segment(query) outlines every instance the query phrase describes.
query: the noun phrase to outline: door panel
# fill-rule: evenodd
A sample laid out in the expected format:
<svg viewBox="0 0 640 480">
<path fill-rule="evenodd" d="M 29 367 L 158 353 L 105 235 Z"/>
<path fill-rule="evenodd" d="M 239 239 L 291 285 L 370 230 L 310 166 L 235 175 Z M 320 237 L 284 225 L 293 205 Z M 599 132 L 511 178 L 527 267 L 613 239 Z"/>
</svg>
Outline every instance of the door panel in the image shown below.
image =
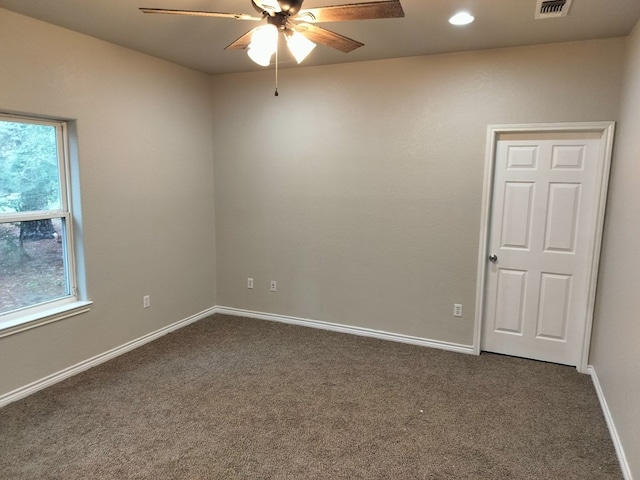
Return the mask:
<svg viewBox="0 0 640 480">
<path fill-rule="evenodd" d="M 496 300 L 495 331 L 497 332 L 522 335 L 523 331 L 524 298 L 526 287 L 527 271 L 501 269 L 499 273 L 496 294 Z"/>
<path fill-rule="evenodd" d="M 553 155 L 552 168 L 556 170 L 561 169 L 583 169 L 584 147 L 582 146 L 571 146 L 569 145 L 565 146 L 557 145 L 553 147 Z"/>
<path fill-rule="evenodd" d="M 489 254 L 496 254 L 497 260 L 487 269 L 481 349 L 489 351 L 572 365 L 578 365 L 587 322 L 587 304 L 593 248 L 596 236 L 597 214 L 599 202 L 598 173 L 602 171 L 604 159 L 604 141 L 602 136 L 568 135 L 547 132 L 538 139 L 530 134 L 522 140 L 509 136 L 498 138 L 495 151 L 494 181 L 489 233 Z"/>
<path fill-rule="evenodd" d="M 538 150 L 536 146 L 514 146 L 509 147 L 507 151 L 508 158 L 507 161 L 507 168 L 511 169 L 532 168 L 536 168 Z"/>
<path fill-rule="evenodd" d="M 579 216 L 581 184 L 551 183 L 549 187 L 547 214 L 544 251 L 548 253 L 555 252 L 575 253 L 575 244 L 577 228 L 577 223 Z"/>
<path fill-rule="evenodd" d="M 529 249 L 529 244 L 530 228 L 533 203 L 534 184 L 521 182 L 505 182 L 505 205 L 503 211 L 501 247 L 508 248 Z"/>
<path fill-rule="evenodd" d="M 566 341 L 567 328 L 567 318 L 569 310 L 572 277 L 569 275 L 562 275 L 547 273 L 541 274 L 540 297 L 537 324 L 537 330 L 536 337 L 541 338 L 552 339 L 560 341 Z"/>
</svg>

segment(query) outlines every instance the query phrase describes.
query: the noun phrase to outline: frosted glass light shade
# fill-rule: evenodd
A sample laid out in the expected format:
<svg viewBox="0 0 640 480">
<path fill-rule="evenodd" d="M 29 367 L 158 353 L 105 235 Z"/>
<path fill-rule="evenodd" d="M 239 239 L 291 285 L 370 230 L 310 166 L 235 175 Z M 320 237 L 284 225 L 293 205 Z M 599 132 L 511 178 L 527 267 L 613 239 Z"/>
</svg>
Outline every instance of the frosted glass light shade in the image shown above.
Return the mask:
<svg viewBox="0 0 640 480">
<path fill-rule="evenodd" d="M 268 66 L 272 55 L 276 52 L 278 37 L 278 29 L 273 25 L 269 24 L 257 28 L 252 35 L 252 39 L 247 51 L 248 56 L 256 63 L 262 66 Z"/>
<path fill-rule="evenodd" d="M 269 66 L 272 54 L 273 53 L 266 52 L 262 50 L 254 48 L 248 48 L 247 53 L 251 60 L 257 64 L 265 67 Z"/>
<path fill-rule="evenodd" d="M 294 31 L 291 35 L 287 35 L 286 38 L 289 50 L 290 50 L 299 65 L 304 59 L 305 59 L 316 46 L 316 44 L 298 32 Z"/>
</svg>

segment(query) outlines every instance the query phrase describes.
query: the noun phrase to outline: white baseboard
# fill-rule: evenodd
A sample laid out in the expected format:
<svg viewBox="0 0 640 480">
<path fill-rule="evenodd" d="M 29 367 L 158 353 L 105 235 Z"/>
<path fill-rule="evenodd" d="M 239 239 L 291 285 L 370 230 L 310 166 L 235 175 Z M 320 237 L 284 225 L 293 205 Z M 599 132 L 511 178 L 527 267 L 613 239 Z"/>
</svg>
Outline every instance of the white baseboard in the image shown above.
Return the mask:
<svg viewBox="0 0 640 480">
<path fill-rule="evenodd" d="M 0 396 L 0 408 L 62 381 L 74 375 L 112 359 L 183 327 L 217 313 L 279 322 L 351 334 L 452 351 L 460 353 L 473 354 L 473 347 L 459 344 L 438 341 L 375 330 L 332 323 L 239 309 L 226 307 L 216 306 L 162 328 L 57 372 Z"/>
<path fill-rule="evenodd" d="M 272 321 L 344 333 L 368 337 L 433 348 L 468 354 L 474 354 L 473 346 L 440 341 L 377 330 L 321 321 L 253 311 L 229 307 L 217 306 L 214 309 L 215 313 Z"/>
<path fill-rule="evenodd" d="M 169 333 L 212 315 L 215 313 L 215 306 L 199 313 L 174 323 L 119 346 L 36 381 L 0 396 L 0 408 L 8 404 L 21 399 L 90 368 L 98 365 L 141 346 Z"/>
<path fill-rule="evenodd" d="M 622 445 L 604 394 L 595 370 L 593 366 L 589 365 L 587 368 L 587 373 L 591 376 L 609 430 L 623 474 L 624 480 L 634 480 Z"/>
</svg>

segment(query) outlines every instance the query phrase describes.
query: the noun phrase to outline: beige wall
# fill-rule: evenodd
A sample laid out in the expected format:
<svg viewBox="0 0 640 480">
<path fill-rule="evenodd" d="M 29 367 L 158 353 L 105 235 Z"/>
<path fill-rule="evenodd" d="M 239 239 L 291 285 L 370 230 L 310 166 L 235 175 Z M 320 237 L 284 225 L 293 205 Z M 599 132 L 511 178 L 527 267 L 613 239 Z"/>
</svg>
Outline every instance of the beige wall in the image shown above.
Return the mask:
<svg viewBox="0 0 640 480">
<path fill-rule="evenodd" d="M 625 39 L 606 40 L 399 59 L 313 68 L 284 69 L 280 73 L 280 97 L 273 97 L 273 71 L 214 77 L 214 135 L 216 180 L 217 300 L 220 305 L 351 325 L 467 345 L 472 344 L 481 197 L 487 124 L 512 123 L 617 120 Z M 464 304 L 463 319 L 452 318 L 453 303 Z M 278 293 L 269 293 L 269 280 L 278 280 Z M 246 289 L 246 277 L 255 277 L 255 289 Z"/>
<path fill-rule="evenodd" d="M 620 114 L 611 175 L 610 188 L 603 246 L 590 362 L 594 367 L 599 379 L 634 478 L 640 478 L 640 218 L 640 194 L 640 23 L 629 38 L 620 108 Z"/>
<path fill-rule="evenodd" d="M 215 305 L 214 220 L 210 90 L 209 77 L 178 66 L 0 9 L 0 110 L 57 117 L 77 120 L 82 202 L 82 234 L 85 254 L 87 295 L 95 303 L 90 313 L 0 339 L 0 395 Z M 142 310 L 142 295 L 151 294 L 152 308 Z"/>
</svg>

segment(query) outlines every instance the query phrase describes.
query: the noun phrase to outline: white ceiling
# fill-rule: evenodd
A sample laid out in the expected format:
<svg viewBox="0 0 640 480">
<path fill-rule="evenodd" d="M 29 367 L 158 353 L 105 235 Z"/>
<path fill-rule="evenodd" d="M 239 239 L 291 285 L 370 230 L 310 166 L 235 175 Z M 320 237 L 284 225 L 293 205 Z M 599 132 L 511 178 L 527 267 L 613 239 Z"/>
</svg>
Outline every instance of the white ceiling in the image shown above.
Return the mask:
<svg viewBox="0 0 640 480">
<path fill-rule="evenodd" d="M 303 65 L 318 65 L 502 47 L 626 36 L 640 18 L 640 0 L 574 0 L 566 18 L 535 20 L 536 0 L 401 0 L 406 18 L 327 23 L 321 26 L 362 42 L 366 45 L 347 54 L 319 45 L 305 61 Z M 256 23 L 223 18 L 153 15 L 140 13 L 137 7 L 150 7 L 215 11 L 256 15 L 250 0 L 0 0 L 1 7 L 211 74 L 260 70 L 242 50 L 224 51 L 224 47 L 255 26 Z M 468 10 L 477 20 L 468 27 L 453 27 L 446 20 L 459 10 Z M 363 0 L 306 0 L 303 9 L 329 5 L 358 3 Z M 280 58 L 282 67 L 296 66 L 294 60 L 284 53 Z"/>
</svg>

